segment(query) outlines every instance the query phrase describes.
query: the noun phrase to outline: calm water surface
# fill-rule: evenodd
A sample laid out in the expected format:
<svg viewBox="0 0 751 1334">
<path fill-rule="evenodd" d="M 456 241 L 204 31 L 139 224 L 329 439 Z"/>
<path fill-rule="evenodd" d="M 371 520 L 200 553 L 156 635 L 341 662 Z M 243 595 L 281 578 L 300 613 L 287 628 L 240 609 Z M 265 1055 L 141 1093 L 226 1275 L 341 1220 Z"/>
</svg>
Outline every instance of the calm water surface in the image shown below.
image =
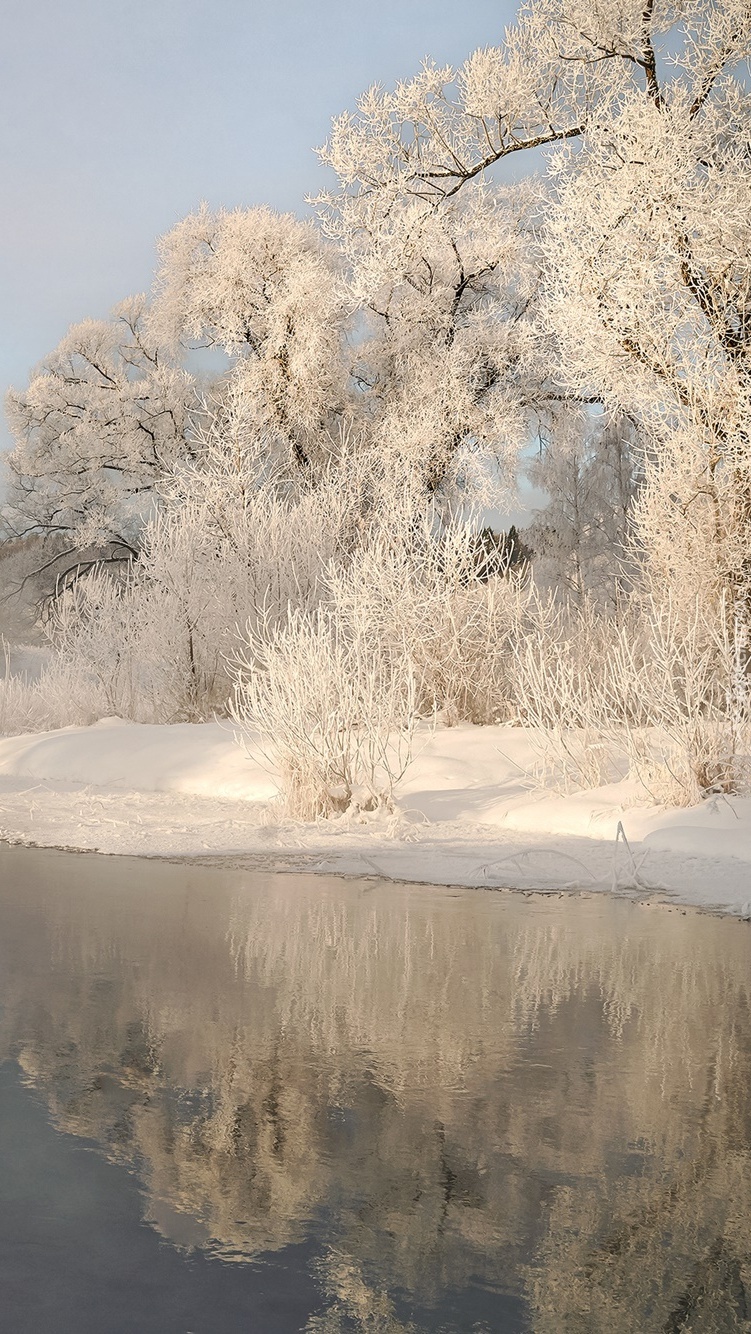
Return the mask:
<svg viewBox="0 0 751 1334">
<path fill-rule="evenodd" d="M 675 1334 L 751 1330 L 751 930 L 747 924 L 597 898 L 534 898 L 0 848 L 0 1329 L 15 1334 L 204 1334 L 493 1332 Z"/>
</svg>

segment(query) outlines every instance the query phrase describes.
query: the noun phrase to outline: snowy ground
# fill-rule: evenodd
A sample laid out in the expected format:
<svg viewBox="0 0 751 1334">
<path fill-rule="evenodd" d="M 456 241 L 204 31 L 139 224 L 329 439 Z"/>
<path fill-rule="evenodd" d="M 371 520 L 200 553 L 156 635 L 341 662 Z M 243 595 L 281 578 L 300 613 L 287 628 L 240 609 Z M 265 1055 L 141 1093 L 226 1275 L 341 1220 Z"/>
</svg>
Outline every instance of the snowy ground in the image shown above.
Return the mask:
<svg viewBox="0 0 751 1334">
<path fill-rule="evenodd" d="M 347 816 L 308 825 L 278 815 L 273 777 L 235 744 L 231 729 L 218 723 L 156 727 L 106 719 L 92 727 L 0 739 L 0 838 L 15 842 L 136 855 L 247 857 L 263 864 L 360 875 L 372 873 L 409 881 L 519 888 L 616 890 L 747 915 L 751 914 L 751 799 L 714 798 L 695 810 L 640 809 L 637 790 L 625 783 L 580 795 L 560 796 L 532 791 L 523 775 L 535 757 L 523 729 L 461 726 L 422 736 L 416 757 L 399 789 L 396 815 Z"/>
</svg>

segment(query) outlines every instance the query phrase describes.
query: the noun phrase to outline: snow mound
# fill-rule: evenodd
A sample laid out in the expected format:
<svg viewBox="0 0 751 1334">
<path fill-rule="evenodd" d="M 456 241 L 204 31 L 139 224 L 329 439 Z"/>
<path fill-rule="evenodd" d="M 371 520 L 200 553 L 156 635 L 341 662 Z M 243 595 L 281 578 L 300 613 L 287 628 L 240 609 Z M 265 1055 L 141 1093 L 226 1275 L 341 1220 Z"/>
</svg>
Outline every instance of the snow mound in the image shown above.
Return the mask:
<svg viewBox="0 0 751 1334">
<path fill-rule="evenodd" d="M 273 772 L 238 746 L 230 726 L 219 722 L 162 726 L 134 724 L 106 717 L 95 725 L 0 739 L 0 837 L 10 841 L 140 855 L 196 856 L 208 854 L 296 859 L 308 868 L 351 874 L 376 874 L 404 880 L 531 889 L 614 889 L 748 915 L 751 911 L 751 800 L 715 798 L 690 811 L 638 807 L 638 790 L 629 782 L 566 796 L 532 789 L 527 775 L 535 760 L 530 740 L 522 728 L 461 726 L 419 734 L 413 762 L 399 787 L 395 814 L 348 816 L 306 825 L 280 815 Z"/>
</svg>

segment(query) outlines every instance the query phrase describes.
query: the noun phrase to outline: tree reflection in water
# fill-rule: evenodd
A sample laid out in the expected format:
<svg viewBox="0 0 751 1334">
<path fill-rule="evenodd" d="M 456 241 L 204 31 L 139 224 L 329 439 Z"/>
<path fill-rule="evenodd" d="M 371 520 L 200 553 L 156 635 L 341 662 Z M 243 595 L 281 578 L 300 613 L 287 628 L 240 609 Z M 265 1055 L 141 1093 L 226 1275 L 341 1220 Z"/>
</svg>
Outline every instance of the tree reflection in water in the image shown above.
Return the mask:
<svg viewBox="0 0 751 1334">
<path fill-rule="evenodd" d="M 309 1322 L 309 1331 L 416 1330 L 414 1310 L 437 1310 L 469 1287 L 504 1295 L 522 1327 L 540 1331 L 720 1331 L 749 1328 L 751 1293 L 751 932 L 746 924 L 601 899 L 543 899 L 350 882 L 3 849 L 0 1060 L 14 1055 L 60 1129 L 95 1140 L 108 1157 L 135 1170 L 143 1186 L 145 1216 L 167 1240 L 241 1262 L 316 1235 L 320 1240 L 321 1313 Z"/>
</svg>

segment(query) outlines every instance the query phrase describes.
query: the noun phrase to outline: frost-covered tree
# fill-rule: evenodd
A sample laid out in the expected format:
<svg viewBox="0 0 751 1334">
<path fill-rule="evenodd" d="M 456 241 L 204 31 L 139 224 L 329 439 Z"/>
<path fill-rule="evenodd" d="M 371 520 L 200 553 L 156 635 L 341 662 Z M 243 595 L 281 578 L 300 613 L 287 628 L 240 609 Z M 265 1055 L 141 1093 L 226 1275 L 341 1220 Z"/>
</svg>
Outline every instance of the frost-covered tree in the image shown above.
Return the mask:
<svg viewBox="0 0 751 1334">
<path fill-rule="evenodd" d="M 109 321 L 89 320 L 72 327 L 60 344 L 33 374 L 26 391 L 10 391 L 7 402 L 9 421 L 16 443 L 7 461 L 10 472 L 9 496 L 5 509 L 5 525 L 17 536 L 34 533 L 56 541 L 55 557 L 66 551 L 72 556 L 92 547 L 115 558 L 128 557 L 136 552 L 144 517 L 152 505 L 155 486 L 191 448 L 187 441 L 189 410 L 195 399 L 193 378 L 166 357 L 145 326 L 145 297 L 134 297 L 118 307 Z"/>
<path fill-rule="evenodd" d="M 556 202 L 547 226 L 548 287 L 547 314 L 561 346 L 560 376 L 575 392 L 598 392 L 610 407 L 633 415 L 647 444 L 645 483 L 635 512 L 641 543 L 656 584 L 692 601 L 698 595 L 708 604 L 729 596 L 740 618 L 748 620 L 751 535 L 751 177 L 749 155 L 751 99 L 743 79 L 751 46 L 751 11 L 745 0 L 717 0 L 644 13 L 644 86 L 631 88 L 590 118 L 580 152 L 556 159 Z M 653 39 L 672 22 L 662 57 Z"/>
<path fill-rule="evenodd" d="M 661 568 L 676 579 L 678 551 L 686 568 L 716 547 L 714 582 L 741 580 L 747 504 L 747 384 L 749 216 L 748 96 L 733 75 L 748 58 L 751 21 L 747 0 L 700 0 L 672 5 L 651 0 L 530 0 L 500 46 L 477 51 L 458 70 L 427 65 L 393 91 L 370 88 L 355 111 L 338 118 L 322 156 L 339 176 L 340 188 L 326 201 L 342 235 L 371 238 L 399 233 L 400 256 L 416 259 L 423 286 L 430 276 L 414 238 L 438 223 L 452 232 L 457 199 L 467 200 L 500 161 L 552 146 L 558 186 L 552 219 L 543 222 L 542 322 L 526 281 L 524 299 L 510 322 L 529 321 L 529 344 L 549 363 L 547 381 L 533 363 L 523 367 L 526 384 L 517 402 L 540 412 L 562 398 L 592 401 L 632 413 L 653 441 L 660 439 L 664 466 L 645 489 L 641 534 L 645 548 L 662 547 Z M 516 348 L 501 371 L 505 390 L 522 363 Z M 549 209 L 548 189 L 540 184 L 541 210 Z M 483 360 L 463 370 L 467 383 Z M 483 184 L 497 206 L 498 192 Z"/>
<path fill-rule="evenodd" d="M 493 456 L 509 470 L 516 468 L 519 449 L 542 416 L 550 426 L 555 406 L 565 400 L 599 401 L 599 390 L 570 385 L 557 373 L 558 347 L 550 325 L 539 318 L 542 273 L 538 237 L 547 201 L 541 181 L 501 188 L 493 179 L 493 168 L 504 159 L 527 152 L 526 168 L 539 165 L 528 153 L 581 137 L 592 116 L 616 107 L 630 89 L 652 79 L 647 38 L 654 18 L 651 7 L 617 1 L 596 6 L 542 0 L 525 6 L 500 46 L 476 52 L 458 69 L 425 64 L 419 74 L 390 92 L 374 86 L 360 99 L 356 113 L 339 116 L 320 155 L 338 176 L 339 188 L 320 197 L 326 227 L 344 249 L 353 304 L 368 313 L 372 336 L 360 347 L 360 382 L 382 408 L 382 437 L 413 453 L 434 488 L 480 453 Z"/>
<path fill-rule="evenodd" d="M 528 192 L 518 190 L 503 198 L 480 188 L 439 213 L 410 198 L 394 205 L 387 218 L 362 206 L 321 199 L 328 241 L 314 225 L 261 208 L 211 214 L 205 207 L 182 222 L 164 239 L 151 324 L 159 339 L 174 347 L 188 340 L 223 349 L 231 363 L 225 382 L 266 444 L 270 457 L 320 472 L 354 429 L 362 446 L 417 472 L 430 492 L 440 486 L 457 462 L 467 470 L 467 454 L 510 446 L 514 451 L 524 436 L 524 416 L 519 410 L 519 369 L 531 338 L 525 312 L 535 274 L 525 261 L 534 204 Z"/>
<path fill-rule="evenodd" d="M 572 597 L 578 604 L 589 594 L 604 606 L 613 610 L 632 587 L 638 570 L 633 551 L 634 506 L 642 475 L 642 446 L 632 422 L 624 416 L 588 416 L 567 409 L 558 413 L 554 431 L 541 443 L 540 452 L 528 470 L 532 483 L 548 495 L 545 507 L 537 512 L 526 534 L 535 554 L 534 568 L 536 581 Z"/>
<path fill-rule="evenodd" d="M 160 244 L 161 258 L 150 325 L 157 338 L 176 349 L 182 343 L 220 348 L 230 359 L 232 389 L 241 388 L 247 418 L 273 451 L 274 445 L 302 469 L 322 462 L 351 417 L 346 354 L 346 314 L 337 251 L 327 244 L 313 224 L 264 208 L 211 212 L 204 205 L 170 231 Z"/>
<path fill-rule="evenodd" d="M 514 460 L 525 435 L 525 400 L 535 351 L 528 314 L 536 280 L 531 237 L 535 201 L 528 190 L 496 191 L 479 186 L 439 209 L 409 195 L 392 200 L 387 210 L 378 194 L 320 198 L 325 228 L 339 242 L 345 259 L 348 298 L 363 322 L 353 372 L 360 395 L 361 418 L 382 452 L 409 462 L 430 493 L 467 475 L 474 457 L 491 455 Z"/>
<path fill-rule="evenodd" d="M 613 117 L 633 93 L 641 94 L 654 106 L 662 105 L 666 95 L 664 68 L 675 70 L 674 83 L 687 83 L 699 111 L 714 95 L 725 67 L 747 56 L 748 10 L 746 0 L 592 0 L 528 0 L 498 46 L 477 50 L 457 69 L 426 62 L 417 77 L 400 83 L 392 93 L 374 84 L 358 102 L 357 111 L 337 117 L 322 156 L 338 174 L 343 192 L 349 199 L 381 198 L 384 213 L 392 201 L 408 194 L 431 204 L 449 199 L 507 157 L 580 138 L 593 122 Z"/>
</svg>

